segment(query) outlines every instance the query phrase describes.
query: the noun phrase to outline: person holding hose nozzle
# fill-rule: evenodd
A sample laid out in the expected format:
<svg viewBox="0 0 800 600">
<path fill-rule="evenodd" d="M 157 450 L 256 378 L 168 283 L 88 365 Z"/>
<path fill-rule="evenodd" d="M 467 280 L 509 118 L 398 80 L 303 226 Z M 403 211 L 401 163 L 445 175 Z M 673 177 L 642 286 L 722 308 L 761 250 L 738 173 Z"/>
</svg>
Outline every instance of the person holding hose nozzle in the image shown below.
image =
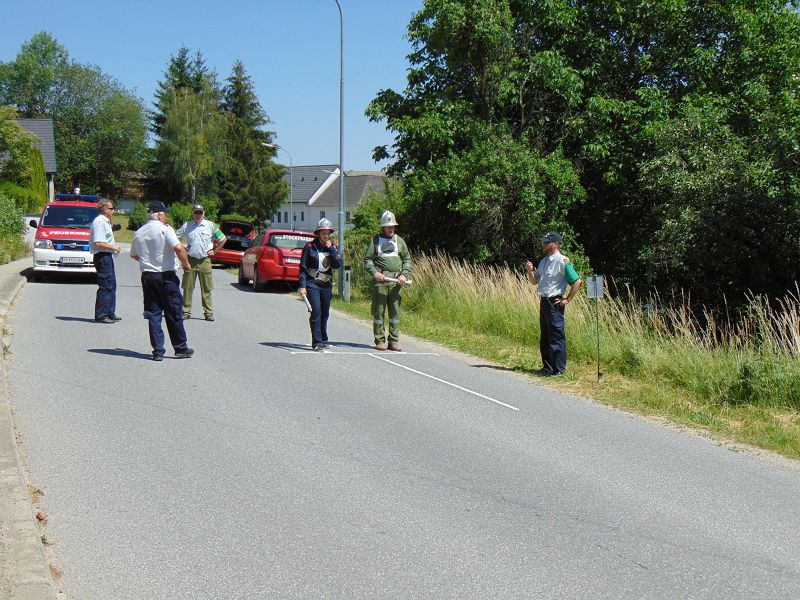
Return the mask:
<svg viewBox="0 0 800 600">
<path fill-rule="evenodd" d="M 543 367 L 535 372 L 541 375 L 550 376 L 565 374 L 567 355 L 565 328 L 565 308 L 577 293 L 581 280 L 568 258 L 560 253 L 560 248 L 563 241 L 561 235 L 552 230 L 540 238 L 545 256 L 534 271 L 532 262 L 528 260 L 525 264 L 528 279 L 532 284 L 537 285 L 540 298 L 540 350 Z"/>
<path fill-rule="evenodd" d="M 398 224 L 393 213 L 387 210 L 382 214 L 380 224 L 381 234 L 371 237 L 364 262 L 365 269 L 372 277 L 372 292 L 371 313 L 373 317 L 373 326 L 375 346 L 376 350 L 383 351 L 387 350 L 384 318 L 388 308 L 389 323 L 388 334 L 388 350 L 402 352 L 399 344 L 401 292 L 404 285 L 408 283 L 411 267 L 411 256 L 405 241 L 395 233 Z"/>
<path fill-rule="evenodd" d="M 323 351 L 329 348 L 327 329 L 332 292 L 333 270 L 342 266 L 338 248 L 332 242 L 330 238 L 334 230 L 332 223 L 327 218 L 322 218 L 314 232 L 318 237 L 304 246 L 301 258 L 299 281 L 299 294 L 311 304 L 311 313 L 309 320 L 312 338 L 312 350 L 317 351 Z"/>
</svg>

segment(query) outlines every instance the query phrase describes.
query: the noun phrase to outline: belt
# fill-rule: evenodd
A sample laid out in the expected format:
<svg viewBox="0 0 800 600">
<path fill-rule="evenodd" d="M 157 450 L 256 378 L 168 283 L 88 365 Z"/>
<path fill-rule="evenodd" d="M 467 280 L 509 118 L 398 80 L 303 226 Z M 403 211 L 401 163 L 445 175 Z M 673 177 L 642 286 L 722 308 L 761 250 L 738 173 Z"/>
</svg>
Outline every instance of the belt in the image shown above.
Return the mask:
<svg viewBox="0 0 800 600">
<path fill-rule="evenodd" d="M 329 283 L 332 279 L 332 275 L 323 273 L 318 273 L 314 278 L 315 280 L 320 282 Z"/>
<path fill-rule="evenodd" d="M 401 274 L 401 272 L 397 272 L 381 271 L 381 273 L 385 276 L 395 279 Z"/>
</svg>

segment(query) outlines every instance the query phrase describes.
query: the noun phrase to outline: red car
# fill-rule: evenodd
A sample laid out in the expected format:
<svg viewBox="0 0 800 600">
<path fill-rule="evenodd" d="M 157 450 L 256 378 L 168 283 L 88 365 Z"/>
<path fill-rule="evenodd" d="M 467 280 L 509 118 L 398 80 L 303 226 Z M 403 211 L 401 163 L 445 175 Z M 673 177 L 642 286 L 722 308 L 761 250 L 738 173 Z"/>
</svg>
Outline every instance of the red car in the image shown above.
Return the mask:
<svg viewBox="0 0 800 600">
<path fill-rule="evenodd" d="M 211 258 L 212 262 L 235 266 L 239 265 L 246 250 L 255 238 L 255 229 L 253 225 L 247 222 L 234 220 L 222 220 L 219 225 L 220 229 L 227 239 L 225 243 L 218 253 Z"/>
<path fill-rule="evenodd" d="M 299 282 L 300 260 L 303 247 L 317 236 L 311 233 L 288 230 L 267 229 L 258 234 L 253 242 L 245 252 L 239 265 L 238 283 L 245 285 L 252 280 L 254 289 L 262 292 L 269 281 Z"/>
</svg>

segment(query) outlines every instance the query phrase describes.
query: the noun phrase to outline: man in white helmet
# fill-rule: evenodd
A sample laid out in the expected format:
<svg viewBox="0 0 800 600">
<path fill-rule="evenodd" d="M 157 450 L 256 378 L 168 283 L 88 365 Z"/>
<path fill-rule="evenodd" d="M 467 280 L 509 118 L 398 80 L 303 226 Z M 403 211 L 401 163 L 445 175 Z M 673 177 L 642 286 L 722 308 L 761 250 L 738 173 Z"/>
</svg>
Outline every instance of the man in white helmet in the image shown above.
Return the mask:
<svg viewBox="0 0 800 600">
<path fill-rule="evenodd" d="M 389 326 L 388 331 L 388 350 L 400 352 L 402 350 L 399 344 L 401 291 L 410 274 L 411 266 L 411 256 L 405 241 L 395 233 L 398 224 L 393 213 L 387 210 L 381 215 L 381 233 L 371 238 L 364 261 L 365 268 L 373 278 L 371 310 L 372 315 L 375 346 L 378 351 L 387 350 L 387 341 L 384 321 L 388 307 Z M 396 279 L 398 282 L 388 282 L 386 278 Z"/>
</svg>

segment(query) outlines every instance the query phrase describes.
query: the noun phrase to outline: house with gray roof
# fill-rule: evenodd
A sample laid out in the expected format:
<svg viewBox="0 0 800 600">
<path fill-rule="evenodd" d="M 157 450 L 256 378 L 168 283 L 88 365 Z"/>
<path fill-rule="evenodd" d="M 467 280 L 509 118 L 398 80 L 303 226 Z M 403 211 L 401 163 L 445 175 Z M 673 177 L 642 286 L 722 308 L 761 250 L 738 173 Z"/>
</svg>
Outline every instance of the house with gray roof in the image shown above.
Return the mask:
<svg viewBox="0 0 800 600">
<path fill-rule="evenodd" d="M 43 158 L 44 168 L 48 183 L 48 196 L 51 203 L 54 199 L 54 178 L 56 171 L 56 160 L 54 126 L 52 119 L 38 119 L 25 118 L 21 119 L 14 119 L 13 121 L 36 137 L 34 144 L 40 151 Z"/>
<path fill-rule="evenodd" d="M 291 204 L 287 201 L 273 214 L 272 227 L 291 228 L 304 231 L 313 231 L 321 218 L 327 218 L 338 227 L 339 199 L 339 170 L 337 165 L 317 165 L 313 166 L 296 166 L 292 168 L 290 189 Z M 370 191 L 383 193 L 385 188 L 385 174 L 378 171 L 347 171 L 345 175 L 345 222 L 349 226 L 352 213 L 361 203 Z M 283 179 L 289 182 L 289 174 L 288 169 Z"/>
</svg>

